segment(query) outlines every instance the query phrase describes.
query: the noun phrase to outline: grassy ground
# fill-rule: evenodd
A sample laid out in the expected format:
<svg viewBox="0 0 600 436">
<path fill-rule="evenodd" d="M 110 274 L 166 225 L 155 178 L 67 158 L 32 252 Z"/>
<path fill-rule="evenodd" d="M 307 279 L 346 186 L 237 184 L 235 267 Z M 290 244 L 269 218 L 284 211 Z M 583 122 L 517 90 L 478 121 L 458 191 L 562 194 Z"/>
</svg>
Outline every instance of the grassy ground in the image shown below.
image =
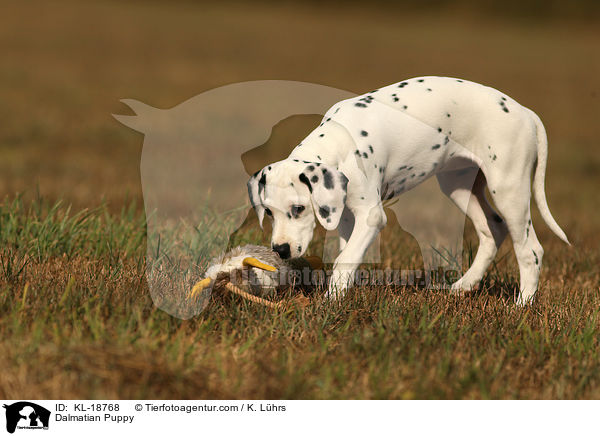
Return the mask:
<svg viewBox="0 0 600 436">
<path fill-rule="evenodd" d="M 522 21 L 453 10 L 415 10 L 278 4 L 213 4 L 97 1 L 89 2 L 15 2 L 0 19 L 0 116 L 0 196 L 0 387 L 1 398 L 600 398 L 600 255 L 598 251 L 600 160 L 597 139 L 597 116 L 600 111 L 600 39 L 595 22 Z M 537 304 L 522 311 L 507 302 L 519 279 L 510 241 L 505 243 L 479 294 L 464 299 L 407 288 L 361 288 L 336 305 L 316 298 L 307 310 L 274 313 L 231 297 L 219 298 L 197 317 L 183 322 L 154 307 L 144 275 L 146 234 L 139 175 L 141 136 L 114 122 L 109 113 L 126 111 L 117 100 L 131 96 L 158 107 L 171 107 L 207 89 L 238 81 L 271 78 L 308 81 L 360 92 L 423 73 L 457 76 L 496 86 L 539 113 L 547 127 L 551 145 L 546 190 L 551 210 L 575 246 L 567 249 L 534 214 L 534 225 L 546 252 Z M 385 255 L 418 268 L 415 244 Z M 283 148 L 311 127 L 300 122 L 279 136 Z M 467 223 L 466 248 L 474 246 L 472 227 Z"/>
<path fill-rule="evenodd" d="M 154 307 L 144 282 L 144 222 L 132 208 L 115 217 L 101 209 L 69 215 L 64 207 L 37 203 L 28 207 L 16 201 L 1 208 L 0 334 L 3 339 L 0 345 L 0 398 L 355 398 L 597 398 L 600 394 L 600 295 L 598 288 L 598 252 L 574 251 L 567 260 L 558 246 L 546 256 L 546 271 L 535 307 L 523 310 L 510 304 L 510 295 L 516 284 L 516 267 L 503 260 L 488 275 L 483 292 L 466 298 L 449 297 L 444 291 L 425 291 L 412 288 L 359 288 L 338 304 L 315 297 L 307 310 L 293 309 L 275 312 L 229 296 L 216 296 L 210 306 L 196 318 L 183 322 Z"/>
</svg>

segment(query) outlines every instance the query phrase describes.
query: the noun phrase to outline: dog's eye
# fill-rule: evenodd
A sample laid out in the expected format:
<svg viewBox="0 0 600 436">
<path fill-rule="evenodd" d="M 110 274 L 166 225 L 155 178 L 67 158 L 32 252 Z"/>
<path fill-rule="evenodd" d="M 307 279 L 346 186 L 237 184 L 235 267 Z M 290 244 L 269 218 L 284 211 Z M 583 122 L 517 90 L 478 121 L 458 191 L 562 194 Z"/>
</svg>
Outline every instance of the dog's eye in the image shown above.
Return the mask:
<svg viewBox="0 0 600 436">
<path fill-rule="evenodd" d="M 305 207 L 301 205 L 294 205 L 293 207 L 292 205 L 291 212 L 292 216 L 296 218 L 297 217 L 305 210 Z"/>
<path fill-rule="evenodd" d="M 272 217 L 272 212 L 269 208 L 265 208 L 265 212 L 268 216 Z"/>
</svg>

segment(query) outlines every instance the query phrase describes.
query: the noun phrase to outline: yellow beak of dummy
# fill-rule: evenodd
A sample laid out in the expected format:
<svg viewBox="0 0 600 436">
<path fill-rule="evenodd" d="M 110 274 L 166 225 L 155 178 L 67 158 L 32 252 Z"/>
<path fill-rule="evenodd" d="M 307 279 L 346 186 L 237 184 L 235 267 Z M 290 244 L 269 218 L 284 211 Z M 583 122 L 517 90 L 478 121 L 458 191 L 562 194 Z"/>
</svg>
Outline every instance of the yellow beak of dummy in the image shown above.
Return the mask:
<svg viewBox="0 0 600 436">
<path fill-rule="evenodd" d="M 274 272 L 278 269 L 270 265 L 264 263 L 253 257 L 247 257 L 242 260 L 242 265 L 246 267 L 253 267 L 272 272 Z M 208 277 L 202 280 L 201 280 L 195 284 L 191 290 L 188 295 L 188 299 L 196 298 L 205 288 L 209 287 L 212 283 L 212 278 Z"/>
<path fill-rule="evenodd" d="M 274 272 L 278 270 L 274 267 L 270 265 L 264 263 L 253 257 L 247 257 L 243 259 L 243 265 L 249 267 L 255 267 L 264 270 Z"/>
</svg>

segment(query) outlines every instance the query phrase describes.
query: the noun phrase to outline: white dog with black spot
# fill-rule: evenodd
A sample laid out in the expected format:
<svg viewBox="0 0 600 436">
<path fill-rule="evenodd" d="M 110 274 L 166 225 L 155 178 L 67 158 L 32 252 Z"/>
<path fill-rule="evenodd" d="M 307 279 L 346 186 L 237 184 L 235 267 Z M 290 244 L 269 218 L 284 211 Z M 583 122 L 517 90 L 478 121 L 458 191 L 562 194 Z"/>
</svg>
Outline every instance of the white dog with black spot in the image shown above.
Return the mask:
<svg viewBox="0 0 600 436">
<path fill-rule="evenodd" d="M 326 113 L 321 124 L 298 145 L 286 159 L 269 165 L 252 176 L 248 183 L 249 197 L 261 224 L 265 213 L 272 218 L 272 247 L 282 258 L 302 256 L 312 239 L 316 216 L 326 230 L 339 229 L 340 253 L 335 262 L 327 293 L 328 297 L 340 297 L 351 283 L 355 272 L 369 246 L 386 223 L 382 201 L 409 190 L 433 175 L 437 177 L 441 190 L 472 220 L 480 241 L 476 256 L 470 268 L 451 288 L 456 291 L 470 290 L 478 285 L 506 235 L 510 232 L 520 271 L 520 287 L 519 304 L 531 303 L 537 289 L 543 251 L 531 223 L 530 200 L 532 190 L 542 217 L 552 231 L 568 244 L 567 237 L 551 215 L 545 196 L 544 183 L 547 158 L 547 140 L 544 127 L 538 116 L 498 90 L 465 80 L 442 77 L 421 77 L 400 82 L 336 104 Z M 486 184 L 499 213 L 490 206 L 485 195 Z"/>
</svg>

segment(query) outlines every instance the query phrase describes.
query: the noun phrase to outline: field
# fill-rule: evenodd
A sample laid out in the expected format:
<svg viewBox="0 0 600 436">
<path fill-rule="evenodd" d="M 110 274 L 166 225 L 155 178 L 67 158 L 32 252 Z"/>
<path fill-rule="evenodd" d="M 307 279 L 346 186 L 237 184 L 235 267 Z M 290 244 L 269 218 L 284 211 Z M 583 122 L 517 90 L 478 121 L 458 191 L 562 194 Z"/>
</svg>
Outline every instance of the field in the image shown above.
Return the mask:
<svg viewBox="0 0 600 436">
<path fill-rule="evenodd" d="M 418 10 L 376 5 L 372 8 L 269 3 L 198 4 L 191 2 L 58 2 L 52 5 L 38 1 L 15 3 L 0 19 L 0 115 L 0 195 L 0 398 L 57 399 L 93 398 L 428 399 L 588 399 L 600 397 L 600 289 L 599 214 L 600 155 L 598 151 L 597 118 L 600 113 L 600 37 L 597 19 L 500 16 L 463 7 Z M 546 254 L 537 301 L 531 308 L 519 309 L 510 302 L 519 279 L 510 241 L 506 240 L 479 293 L 464 298 L 408 287 L 357 288 L 342 301 L 331 303 L 315 295 L 309 308 L 272 311 L 233 297 L 218 297 L 200 314 L 184 322 L 153 306 L 145 276 L 147 232 L 140 180 L 141 135 L 115 122 L 110 113 L 130 113 L 118 99 L 135 98 L 160 108 L 169 108 L 204 91 L 230 83 L 262 79 L 281 79 L 314 82 L 359 93 L 402 79 L 427 74 L 461 77 L 497 87 L 538 113 L 546 125 L 550 142 L 546 189 L 550 209 L 574 245 L 568 248 L 548 230 L 535 210 L 533 221 Z M 272 136 L 284 148 L 310 130 L 313 119 L 290 121 Z M 410 268 L 419 268 L 417 246 L 405 237 L 406 244 L 384 256 Z M 471 224 L 466 223 L 465 267 L 477 242 Z"/>
</svg>

